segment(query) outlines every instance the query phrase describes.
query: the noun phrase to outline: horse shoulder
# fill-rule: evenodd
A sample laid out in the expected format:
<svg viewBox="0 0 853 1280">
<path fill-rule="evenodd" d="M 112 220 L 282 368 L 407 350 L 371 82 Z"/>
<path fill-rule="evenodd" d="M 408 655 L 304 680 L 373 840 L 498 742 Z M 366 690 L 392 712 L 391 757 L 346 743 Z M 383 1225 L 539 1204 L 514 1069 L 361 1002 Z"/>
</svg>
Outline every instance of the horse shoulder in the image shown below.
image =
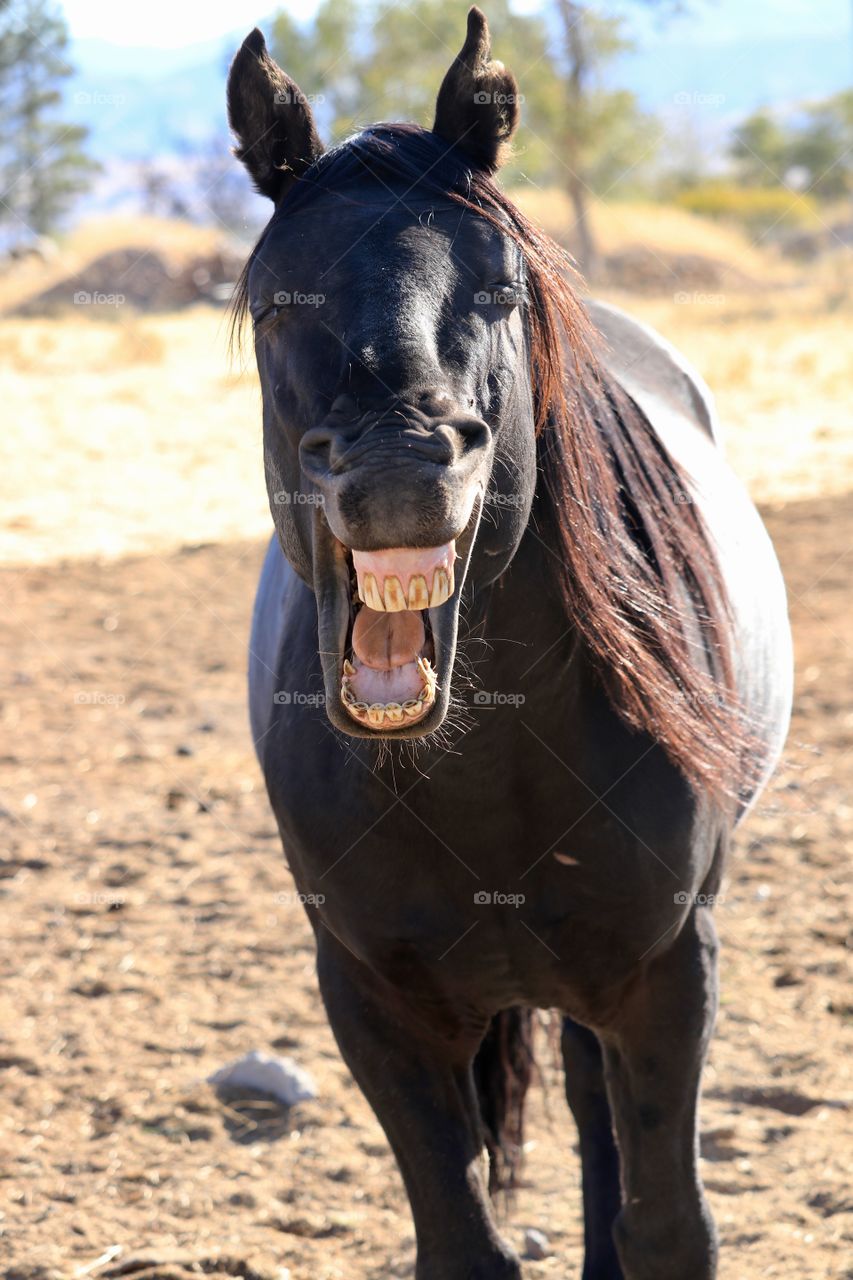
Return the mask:
<svg viewBox="0 0 853 1280">
<path fill-rule="evenodd" d="M 259 761 L 263 767 L 263 744 L 271 723 L 278 678 L 279 660 L 288 597 L 297 580 L 294 571 L 283 554 L 277 536 L 273 534 L 267 549 L 255 597 L 251 626 L 248 663 L 249 715 L 252 738 Z"/>
</svg>

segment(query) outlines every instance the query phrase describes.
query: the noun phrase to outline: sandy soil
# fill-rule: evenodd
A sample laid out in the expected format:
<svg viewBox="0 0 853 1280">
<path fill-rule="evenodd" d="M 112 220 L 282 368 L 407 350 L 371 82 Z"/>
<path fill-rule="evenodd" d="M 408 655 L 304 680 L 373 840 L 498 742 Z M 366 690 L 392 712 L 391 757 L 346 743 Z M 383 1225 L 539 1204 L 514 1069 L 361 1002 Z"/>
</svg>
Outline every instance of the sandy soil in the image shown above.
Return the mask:
<svg viewBox="0 0 853 1280">
<path fill-rule="evenodd" d="M 0 571 L 3 637 L 14 675 L 2 707 L 5 807 L 0 815 L 3 935 L 0 953 L 0 1211 L 3 1280 L 77 1280 L 135 1272 L 146 1280 L 182 1280 L 190 1269 L 254 1280 L 384 1280 L 412 1275 L 413 1235 L 399 1179 L 377 1124 L 341 1064 L 318 999 L 310 936 L 283 860 L 250 747 L 244 711 L 244 666 L 248 615 L 262 544 L 255 540 L 100 563 L 86 560 Z M 846 607 L 853 515 L 849 495 L 780 505 L 767 512 L 790 585 L 800 664 L 797 708 L 786 761 L 739 841 L 718 922 L 723 941 L 723 1004 L 707 1074 L 703 1118 L 704 1176 L 722 1232 L 722 1280 L 832 1280 L 845 1274 L 851 1219 L 844 1103 L 850 1096 L 843 878 L 853 847 L 853 811 L 847 791 L 853 747 L 853 664 Z M 525 1266 L 529 1278 L 580 1274 L 579 1174 L 573 1131 L 542 1033 L 543 1088 L 534 1089 L 527 1180 L 506 1231 L 517 1246 L 530 1225 L 548 1233 L 554 1256 Z M 288 1112 L 260 1099 L 220 1100 L 204 1080 L 224 1062 L 252 1048 L 287 1052 L 316 1075 L 321 1097 Z"/>
</svg>

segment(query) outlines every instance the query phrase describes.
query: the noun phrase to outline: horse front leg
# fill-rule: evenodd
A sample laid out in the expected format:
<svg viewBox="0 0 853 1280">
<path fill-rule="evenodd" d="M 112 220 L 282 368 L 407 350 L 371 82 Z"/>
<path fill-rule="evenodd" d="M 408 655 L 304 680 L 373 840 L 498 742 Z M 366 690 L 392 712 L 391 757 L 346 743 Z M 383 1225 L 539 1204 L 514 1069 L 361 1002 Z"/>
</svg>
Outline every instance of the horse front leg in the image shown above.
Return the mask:
<svg viewBox="0 0 853 1280">
<path fill-rule="evenodd" d="M 716 1012 L 717 994 L 717 939 L 709 910 L 695 907 L 672 947 L 650 964 L 621 1007 L 618 1019 L 604 1037 L 605 1073 L 621 1158 L 624 1204 L 615 1222 L 614 1237 L 626 1280 L 712 1280 L 716 1274 L 717 1246 L 714 1225 L 699 1179 L 697 1114 L 701 1074 Z"/>
<path fill-rule="evenodd" d="M 368 969 L 321 925 L 318 930 L 318 976 L 328 1016 L 343 1057 L 382 1125 L 396 1157 L 411 1204 L 417 1239 L 416 1280 L 521 1280 L 519 1261 L 499 1236 L 491 1212 L 484 1174 L 483 1143 L 471 1073 L 471 1060 L 478 1044 L 452 1051 L 413 1020 L 400 1021 Z"/>
</svg>

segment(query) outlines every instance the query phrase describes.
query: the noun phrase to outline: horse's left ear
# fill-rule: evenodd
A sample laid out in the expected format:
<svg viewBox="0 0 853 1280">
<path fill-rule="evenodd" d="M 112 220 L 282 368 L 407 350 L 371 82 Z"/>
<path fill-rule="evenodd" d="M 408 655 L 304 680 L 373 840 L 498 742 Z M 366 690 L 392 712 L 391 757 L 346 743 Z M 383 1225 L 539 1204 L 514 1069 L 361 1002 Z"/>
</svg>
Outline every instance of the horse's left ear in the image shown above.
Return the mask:
<svg viewBox="0 0 853 1280">
<path fill-rule="evenodd" d="M 515 77 L 501 62 L 490 60 L 490 34 L 485 16 L 476 6 L 469 10 L 466 42 L 444 78 L 438 94 L 433 132 L 469 153 L 478 165 L 492 173 L 500 166 L 519 120 L 519 94 Z"/>
<path fill-rule="evenodd" d="M 227 102 L 229 123 L 240 144 L 233 152 L 249 172 L 258 191 L 276 201 L 303 172 L 321 155 L 323 150 L 310 107 L 303 93 L 268 54 L 262 33 L 256 28 L 246 38 L 231 64 L 227 88 Z"/>
</svg>

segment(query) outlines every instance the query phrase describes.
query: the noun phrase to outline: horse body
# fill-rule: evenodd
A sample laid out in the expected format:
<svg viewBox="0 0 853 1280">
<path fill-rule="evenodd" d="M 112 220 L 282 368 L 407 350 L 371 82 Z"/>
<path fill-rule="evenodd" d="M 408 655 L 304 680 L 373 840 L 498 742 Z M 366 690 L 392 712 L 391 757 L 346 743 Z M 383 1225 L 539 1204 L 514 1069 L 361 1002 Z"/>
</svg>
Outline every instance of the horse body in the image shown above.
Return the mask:
<svg viewBox="0 0 853 1280">
<path fill-rule="evenodd" d="M 721 696 L 723 730 L 730 698 L 749 723 L 748 757 L 733 792 L 703 785 L 676 741 L 648 730 L 667 710 L 629 715 L 608 688 L 594 644 L 603 635 L 618 666 L 607 615 L 596 633 L 566 601 L 557 572 L 572 549 L 552 490 L 554 426 L 533 437 L 537 374 L 531 382 L 529 333 L 516 306 L 481 313 L 464 300 L 471 281 L 510 280 L 525 270 L 503 228 L 504 205 L 491 222 L 474 217 L 463 241 L 458 211 L 393 171 L 413 149 L 423 172 L 456 159 L 456 132 L 488 171 L 515 122 L 497 109 L 515 82 L 489 59 L 485 20 L 472 9 L 467 42 L 439 95 L 436 128 L 452 150 L 417 131 L 371 135 L 341 148 L 324 167 L 304 100 L 266 54 L 259 32 L 248 38 L 232 69 L 228 101 L 245 162 L 278 209 L 247 276 L 264 397 L 266 466 L 277 530 L 262 569 L 249 648 L 252 733 L 291 869 L 316 936 L 320 989 L 341 1051 L 389 1136 L 410 1197 L 418 1240 L 417 1280 L 495 1280 L 520 1276 L 518 1261 L 497 1234 L 481 1165 L 485 1122 L 496 1158 L 503 1139 L 518 1140 L 529 1023 L 520 1009 L 562 1010 L 567 1097 L 579 1130 L 584 1186 L 585 1280 L 712 1280 L 717 1241 L 697 1173 L 696 1098 L 716 1003 L 716 940 L 711 912 L 733 830 L 776 764 L 791 706 L 790 643 L 781 573 L 759 517 L 722 458 L 712 403 L 700 380 L 663 341 L 613 308 L 589 306 L 600 335 L 597 368 L 578 364 L 595 423 L 589 446 L 624 470 L 623 565 L 641 602 L 639 630 L 625 630 L 627 680 L 644 657 L 632 644 L 657 609 L 679 619 L 694 663 L 711 682 L 672 686 L 672 699 Z M 414 625 L 439 681 L 403 731 L 377 733 L 347 710 L 347 652 L 359 657 L 355 629 L 366 616 L 398 648 Z M 723 686 L 697 586 L 701 555 L 660 575 L 673 599 L 663 605 L 643 574 L 675 545 L 645 532 L 638 497 L 648 475 L 669 521 L 705 531 L 726 597 L 732 687 Z M 349 599 L 366 591 L 356 557 L 432 554 L 449 537 L 457 549 L 457 588 L 443 604 L 388 616 Z M 308 289 L 307 261 L 336 291 L 322 318 L 289 325 L 286 345 L 265 337 L 272 288 Z M 329 199 L 337 179 L 346 198 L 318 234 L 307 201 Z M 606 484 L 586 505 L 605 520 Z M 620 442 L 655 437 L 633 459 Z M 577 430 L 593 421 L 576 398 Z M 665 660 L 666 633 L 648 652 Z"/>
<path fill-rule="evenodd" d="M 253 734 L 300 891 L 326 897 L 324 916 L 344 944 L 368 964 L 384 970 L 400 961 L 403 987 L 411 991 L 410 965 L 429 967 L 448 952 L 433 981 L 448 1009 L 478 1007 L 482 1021 L 514 1004 L 561 1008 L 584 1022 L 600 1022 L 602 1009 L 661 939 L 665 940 L 719 871 L 716 861 L 729 824 L 699 804 L 661 752 L 627 728 L 592 680 L 583 650 L 566 643 L 567 617 L 542 572 L 542 543 L 532 527 L 500 583 L 472 598 L 466 620 L 468 656 L 477 671 L 455 754 L 427 745 L 412 756 L 377 762 L 375 746 L 343 743 L 323 718 L 315 603 L 273 539 L 261 574 L 250 644 L 250 709 Z M 631 337 L 651 342 L 631 384 L 635 399 L 644 399 L 671 452 L 697 476 L 695 496 L 717 541 L 732 605 L 740 693 L 754 723 L 761 726 L 759 780 L 773 771 L 788 727 L 791 661 L 784 588 L 774 551 L 754 508 L 712 441 L 713 406 L 697 377 L 674 362 L 665 345 L 622 313 L 594 304 L 589 308 L 609 341 Z M 381 895 L 353 917 L 367 863 Z M 505 896 L 506 903 L 477 903 L 480 893 Z"/>
</svg>

